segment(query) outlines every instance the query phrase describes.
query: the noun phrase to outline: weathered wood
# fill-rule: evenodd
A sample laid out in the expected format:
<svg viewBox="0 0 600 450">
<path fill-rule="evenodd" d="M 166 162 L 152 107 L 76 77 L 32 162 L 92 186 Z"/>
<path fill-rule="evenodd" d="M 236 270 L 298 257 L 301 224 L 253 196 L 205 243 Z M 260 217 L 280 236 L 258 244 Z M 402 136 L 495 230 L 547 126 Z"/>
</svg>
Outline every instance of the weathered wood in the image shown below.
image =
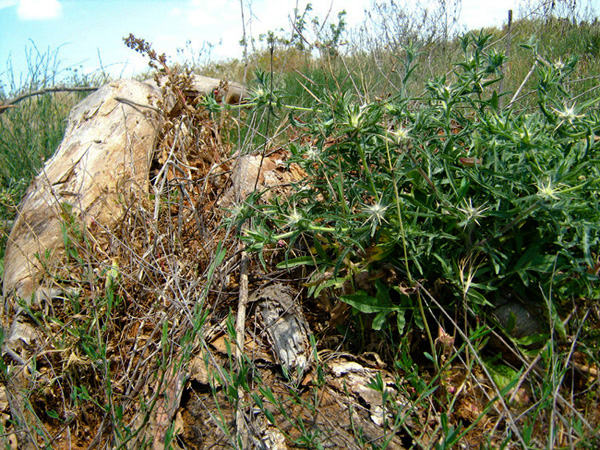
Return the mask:
<svg viewBox="0 0 600 450">
<path fill-rule="evenodd" d="M 224 178 L 230 183 L 217 204 L 223 208 L 229 208 L 245 200 L 247 196 L 256 191 L 265 191 L 262 195 L 262 199 L 267 201 L 278 195 L 286 195 L 290 184 L 299 181 L 305 177 L 305 173 L 301 167 L 294 163 L 289 166 L 275 155 L 262 158 L 260 155 L 245 155 L 237 158 L 229 168 L 231 175 Z M 223 167 L 219 170 L 227 169 Z"/>
<path fill-rule="evenodd" d="M 96 222 L 110 229 L 121 216 L 123 208 L 122 197 L 135 192 L 147 192 L 149 167 L 160 122 L 169 111 L 160 111 L 158 101 L 164 94 L 154 80 L 139 82 L 132 80 L 119 80 L 106 85 L 90 95 L 71 111 L 64 138 L 56 153 L 45 165 L 30 187 L 22 202 L 8 241 L 4 263 L 3 293 L 5 297 L 14 295 L 26 301 L 37 300 L 35 296 L 42 283 L 43 264 L 55 260 L 64 250 L 61 228 L 65 213 L 74 215 L 87 224 Z M 191 97 L 209 94 L 217 91 L 226 103 L 238 103 L 247 97 L 246 89 L 241 85 L 193 74 L 191 85 L 185 96 Z M 169 98 L 163 108 L 172 108 L 176 102 L 172 94 L 166 94 Z"/>
<path fill-rule="evenodd" d="M 68 215 L 73 221 L 88 225 L 95 221 L 110 229 L 121 216 L 125 206 L 122 201 L 123 196 L 146 191 L 151 158 L 162 115 L 156 107 L 161 92 L 147 84 L 131 80 L 121 80 L 106 85 L 89 96 L 71 111 L 63 141 L 29 188 L 19 208 L 19 213 L 9 236 L 4 261 L 5 268 L 3 282 L 2 325 L 7 332 L 1 352 L 12 360 L 12 375 L 6 385 L 13 420 L 24 431 L 18 435 L 19 448 L 29 449 L 38 448 L 32 426 L 48 442 L 47 433 L 32 408 L 27 406 L 27 387 L 31 385 L 29 378 L 31 360 L 46 344 L 46 338 L 36 325 L 22 312 L 19 299 L 27 303 L 49 301 L 62 291 L 45 282 L 49 274 L 45 267 L 51 267 L 60 261 L 65 251 L 61 227 Z"/>
<path fill-rule="evenodd" d="M 303 315 L 301 309 L 296 303 L 295 294 L 293 288 L 287 285 L 279 284 L 274 284 L 262 288 L 252 294 L 250 301 L 258 303 L 263 326 L 272 349 L 277 360 L 287 374 L 298 382 L 309 366 L 312 358 L 311 349 L 309 340 L 310 328 Z"/>
<path fill-rule="evenodd" d="M 223 103 L 230 104 L 238 104 L 249 98 L 249 93 L 246 87 L 238 83 L 225 81 L 220 79 L 197 75 L 192 75 L 190 88 L 184 91 L 185 95 L 189 97 L 196 97 L 205 95 L 216 94 Z M 149 79 L 144 82 L 156 88 L 159 87 L 154 79 Z M 159 80 L 161 85 L 166 84 L 166 76 Z"/>
<path fill-rule="evenodd" d="M 3 292 L 5 296 L 14 294 L 25 301 L 31 300 L 40 284 L 44 271 L 41 259 L 52 258 L 65 249 L 60 227 L 65 213 L 76 215 L 86 224 L 96 221 L 109 228 L 121 216 L 123 207 L 119 196 L 133 191 L 146 190 L 150 161 L 161 115 L 156 108 L 160 92 L 148 84 L 130 80 L 121 80 L 109 84 L 96 91 L 75 107 L 70 114 L 65 136 L 56 153 L 45 165 L 30 187 L 20 206 L 20 211 L 9 237 L 4 264 Z"/>
<path fill-rule="evenodd" d="M 216 93 L 221 99 L 223 103 L 230 104 L 238 104 L 249 98 L 249 94 L 247 88 L 239 83 L 221 81 L 223 80 L 202 76 L 194 75 L 192 86 L 193 90 L 186 94 L 194 94 L 198 95 Z"/>
<path fill-rule="evenodd" d="M 11 367 L 11 376 L 6 384 L 6 395 L 10 402 L 12 419 L 23 432 L 18 436 L 20 448 L 36 448 L 35 435 L 48 435 L 36 415 L 35 407 L 27 406 L 28 390 L 37 382 L 50 383 L 43 375 L 36 373 L 32 385 L 31 374 L 36 372 L 31 364 L 37 354 L 48 346 L 47 336 L 22 309 L 22 303 L 50 303 L 70 288 L 57 286 L 51 272 L 66 255 L 62 227 L 71 223 L 77 227 L 95 224 L 104 229 L 114 229 L 122 218 L 130 199 L 148 195 L 150 165 L 157 146 L 157 138 L 163 122 L 177 105 L 176 96 L 171 92 L 158 87 L 156 83 L 119 80 L 102 87 L 89 96 L 71 111 L 63 141 L 29 188 L 19 208 L 19 214 L 12 227 L 5 254 L 3 286 L 4 302 L 0 303 L 0 315 L 5 333 L 2 355 Z M 223 100 L 232 103 L 244 99 L 243 88 L 196 75 L 189 90 L 184 91 L 188 98 L 217 91 Z M 170 403 L 159 402 L 151 435 L 156 437 L 158 445 L 163 439 L 168 425 L 179 403 L 171 394 L 182 391 L 180 379 L 170 378 L 166 388 Z"/>
</svg>

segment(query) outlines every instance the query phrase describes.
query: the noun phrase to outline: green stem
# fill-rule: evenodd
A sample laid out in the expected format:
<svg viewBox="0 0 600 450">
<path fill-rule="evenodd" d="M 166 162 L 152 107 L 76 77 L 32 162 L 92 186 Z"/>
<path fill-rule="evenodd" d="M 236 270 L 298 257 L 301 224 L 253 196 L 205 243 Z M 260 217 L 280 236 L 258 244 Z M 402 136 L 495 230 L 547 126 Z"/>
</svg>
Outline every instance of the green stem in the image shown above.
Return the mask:
<svg viewBox="0 0 600 450">
<path fill-rule="evenodd" d="M 403 224 L 402 214 L 400 204 L 400 198 L 396 180 L 395 179 L 395 173 L 391 158 L 388 141 L 386 138 L 386 149 L 389 166 L 393 181 L 397 213 L 400 226 L 404 256 L 405 265 L 409 283 L 412 287 L 415 284 L 411 274 L 408 259 L 406 236 Z M 417 300 L 419 311 L 421 316 L 431 349 L 435 369 L 438 374 L 439 372 L 439 366 L 434 341 L 426 318 L 420 291 L 417 288 Z"/>
<path fill-rule="evenodd" d="M 319 226 L 310 224 L 305 227 L 305 231 L 310 231 L 320 233 L 334 233 L 337 229 L 330 227 Z M 296 229 L 277 235 L 273 236 L 273 241 L 283 240 L 287 239 L 295 235 L 299 231 Z M 341 229 L 340 231 L 344 232 L 348 231 L 347 227 L 346 229 Z"/>
<path fill-rule="evenodd" d="M 355 142 L 358 148 L 361 158 L 362 164 L 365 170 L 371 189 L 373 195 L 376 199 L 377 202 L 379 202 L 378 192 L 374 184 L 373 177 L 370 169 L 367 162 L 365 152 L 361 144 L 355 138 Z"/>
<path fill-rule="evenodd" d="M 392 175 L 396 206 L 398 218 L 399 221 L 403 247 L 404 259 L 407 274 L 410 284 L 413 282 L 408 261 L 408 256 L 406 238 L 405 231 L 404 231 L 402 215 L 400 204 L 400 198 L 396 180 L 395 179 L 395 173 L 391 159 L 388 143 L 386 139 L 386 148 L 389 166 L 391 175 Z"/>
<path fill-rule="evenodd" d="M 290 105 L 281 105 L 281 107 L 294 111 L 313 112 L 318 113 L 323 112 L 319 109 L 303 107 Z M 250 103 L 245 103 L 233 105 L 226 105 L 226 109 L 240 109 L 258 106 L 260 104 L 256 102 L 252 102 Z M 273 107 L 273 104 L 268 105 Z"/>
<path fill-rule="evenodd" d="M 341 158 L 338 152 L 337 156 L 338 170 L 338 181 L 337 185 L 338 189 L 339 200 L 343 208 L 344 215 L 348 215 L 348 209 L 344 193 L 343 182 L 343 173 L 341 163 Z"/>
</svg>

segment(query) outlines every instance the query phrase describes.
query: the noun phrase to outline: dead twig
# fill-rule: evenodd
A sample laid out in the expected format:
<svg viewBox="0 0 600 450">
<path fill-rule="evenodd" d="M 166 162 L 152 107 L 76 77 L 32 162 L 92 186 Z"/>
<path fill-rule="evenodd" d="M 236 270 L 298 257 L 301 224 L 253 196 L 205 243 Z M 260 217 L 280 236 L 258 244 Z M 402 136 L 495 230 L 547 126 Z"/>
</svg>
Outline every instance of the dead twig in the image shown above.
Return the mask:
<svg viewBox="0 0 600 450">
<path fill-rule="evenodd" d="M 52 87 L 40 89 L 21 94 L 11 99 L 6 100 L 0 104 L 0 115 L 7 111 L 8 109 L 16 107 L 16 103 L 17 104 L 26 99 L 31 97 L 45 94 L 49 93 L 66 92 L 90 92 L 99 89 L 99 86 L 81 87 L 66 87 L 59 86 L 55 87 Z"/>
<path fill-rule="evenodd" d="M 240 281 L 238 307 L 238 311 L 236 321 L 236 359 L 239 371 L 243 363 L 242 360 L 244 356 L 245 329 L 246 311 L 248 300 L 248 256 L 246 251 L 241 251 L 240 274 Z M 243 387 L 239 385 L 238 390 L 238 401 L 236 413 L 236 424 L 237 434 L 242 444 L 241 448 L 248 448 L 248 433 L 245 425 L 244 414 L 242 409 Z"/>
</svg>

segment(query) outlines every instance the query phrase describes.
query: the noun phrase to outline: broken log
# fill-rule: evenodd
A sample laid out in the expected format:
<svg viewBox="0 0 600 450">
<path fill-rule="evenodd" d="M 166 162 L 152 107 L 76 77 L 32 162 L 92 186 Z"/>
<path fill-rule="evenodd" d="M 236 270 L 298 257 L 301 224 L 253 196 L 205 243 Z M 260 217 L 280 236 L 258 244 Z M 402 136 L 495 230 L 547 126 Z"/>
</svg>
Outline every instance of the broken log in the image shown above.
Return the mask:
<svg viewBox="0 0 600 450">
<path fill-rule="evenodd" d="M 65 136 L 56 153 L 45 165 L 28 190 L 19 208 L 19 214 L 11 231 L 6 250 L 3 289 L 5 297 L 12 295 L 27 302 L 35 300 L 36 291 L 43 283 L 44 266 L 64 250 L 61 227 L 65 214 L 73 214 L 88 225 L 94 221 L 109 227 L 120 217 L 123 206 L 119 197 L 127 192 L 145 190 L 147 186 L 150 161 L 161 117 L 156 107 L 160 92 L 148 84 L 130 80 L 121 80 L 106 85 L 90 95 L 73 109 L 69 117 Z"/>
</svg>

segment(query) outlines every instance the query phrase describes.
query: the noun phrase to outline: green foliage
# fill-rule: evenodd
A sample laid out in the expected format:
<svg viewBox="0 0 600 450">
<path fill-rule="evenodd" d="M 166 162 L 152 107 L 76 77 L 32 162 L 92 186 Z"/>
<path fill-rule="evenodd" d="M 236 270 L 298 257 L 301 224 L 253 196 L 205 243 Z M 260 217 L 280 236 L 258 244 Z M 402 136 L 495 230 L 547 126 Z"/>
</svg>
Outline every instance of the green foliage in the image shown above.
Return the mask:
<svg viewBox="0 0 600 450">
<path fill-rule="evenodd" d="M 425 94 L 417 99 L 407 96 L 404 89 L 390 99 L 359 104 L 353 95 L 332 91 L 304 127 L 312 144 L 290 146 L 291 162 L 299 164 L 307 173 L 306 179 L 296 184 L 292 195 L 256 209 L 252 228 L 243 236 L 251 250 L 260 251 L 285 239 L 291 249 L 296 242 L 307 241 L 311 264 L 328 268 L 352 281 L 357 273 L 373 273 L 388 264 L 403 272 L 408 285 L 415 279 L 425 280 L 432 289 L 437 279 L 450 287 L 445 306 L 466 298 L 473 305 L 486 305 L 496 292 L 512 291 L 522 296 L 539 297 L 539 288 L 561 300 L 597 294 L 597 276 L 589 273 L 596 263 L 599 240 L 598 173 L 598 145 L 595 138 L 600 123 L 594 100 L 580 103 L 571 100 L 564 83 L 575 67 L 575 60 L 551 64 L 542 62 L 537 67 L 538 110 L 525 114 L 513 108 L 499 110 L 498 99 L 505 93 L 496 91 L 504 56 L 488 47 L 491 35 L 464 35 L 460 40 L 463 56 L 451 74 L 427 81 Z M 402 307 L 385 296 L 386 288 L 376 284 L 371 292 L 359 291 L 341 298 L 361 311 L 376 313 L 375 328 L 383 326 L 381 314 L 400 311 Z M 409 83 L 415 58 L 407 60 L 403 85 Z"/>
</svg>

